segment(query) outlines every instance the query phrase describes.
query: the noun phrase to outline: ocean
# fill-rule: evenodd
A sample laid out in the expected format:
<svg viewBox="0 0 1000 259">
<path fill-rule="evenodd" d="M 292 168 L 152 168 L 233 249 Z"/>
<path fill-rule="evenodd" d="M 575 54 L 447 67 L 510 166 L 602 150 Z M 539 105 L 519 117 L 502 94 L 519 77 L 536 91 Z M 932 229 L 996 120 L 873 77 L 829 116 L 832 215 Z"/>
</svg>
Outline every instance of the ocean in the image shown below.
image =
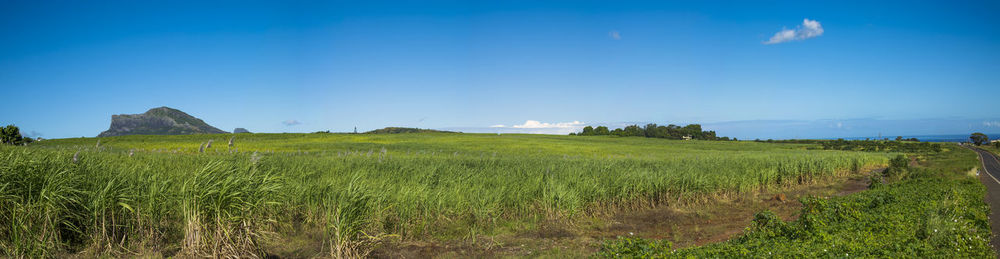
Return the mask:
<svg viewBox="0 0 1000 259">
<path fill-rule="evenodd" d="M 905 139 L 910 138 L 916 138 L 920 141 L 925 142 L 969 142 L 969 138 L 971 134 L 956 134 L 954 135 L 905 135 L 901 136 Z M 844 138 L 842 139 L 853 140 L 875 139 L 878 137 L 853 137 L 849 138 Z M 992 139 L 1000 138 L 1000 134 L 985 134 Z M 897 136 L 883 136 L 883 138 L 888 138 L 893 141 Z"/>
</svg>

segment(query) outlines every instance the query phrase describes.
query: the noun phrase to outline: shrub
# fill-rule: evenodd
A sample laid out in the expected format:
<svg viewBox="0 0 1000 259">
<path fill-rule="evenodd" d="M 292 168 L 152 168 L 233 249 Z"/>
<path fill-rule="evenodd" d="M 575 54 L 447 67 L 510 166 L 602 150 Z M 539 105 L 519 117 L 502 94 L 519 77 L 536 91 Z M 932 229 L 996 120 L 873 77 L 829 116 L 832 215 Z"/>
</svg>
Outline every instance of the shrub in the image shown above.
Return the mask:
<svg viewBox="0 0 1000 259">
<path fill-rule="evenodd" d="M 883 175 L 887 177 L 898 177 L 905 174 L 909 169 L 909 160 L 906 156 L 902 155 L 898 155 L 895 157 L 889 160 L 889 167 L 884 170 Z"/>
</svg>

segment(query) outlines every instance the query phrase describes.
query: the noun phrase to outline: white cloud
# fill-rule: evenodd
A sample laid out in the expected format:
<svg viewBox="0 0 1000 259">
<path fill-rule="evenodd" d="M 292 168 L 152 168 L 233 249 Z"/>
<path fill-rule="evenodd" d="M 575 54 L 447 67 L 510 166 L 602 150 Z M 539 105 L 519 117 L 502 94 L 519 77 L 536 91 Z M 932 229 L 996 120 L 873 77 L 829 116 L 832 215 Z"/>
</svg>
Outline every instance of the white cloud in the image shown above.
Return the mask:
<svg viewBox="0 0 1000 259">
<path fill-rule="evenodd" d="M 984 121 L 983 124 L 984 126 L 989 127 L 1000 127 L 1000 121 Z"/>
<path fill-rule="evenodd" d="M 615 40 L 621 40 L 621 36 L 620 32 L 613 30 L 611 31 L 608 32 L 609 37 Z"/>
<path fill-rule="evenodd" d="M 784 29 L 776 33 L 767 41 L 762 44 L 774 44 L 797 40 L 803 40 L 820 36 L 825 32 L 822 26 L 818 21 L 808 19 L 804 19 L 803 23 L 794 29 Z"/>
<path fill-rule="evenodd" d="M 528 120 L 522 124 L 507 126 L 502 124 L 490 126 L 490 127 L 497 132 L 512 133 L 546 134 L 557 134 L 564 135 L 573 132 L 577 132 L 581 131 L 585 124 L 579 121 L 566 122 L 550 123 L 533 120 Z"/>
<path fill-rule="evenodd" d="M 582 128 L 583 123 L 578 121 L 558 123 L 543 123 L 539 121 L 531 120 L 527 120 L 524 124 L 516 125 L 511 126 L 514 128 L 557 128 L 576 127 L 581 126 Z"/>
<path fill-rule="evenodd" d="M 296 120 L 287 120 L 282 122 L 285 126 L 292 126 L 301 124 L 302 123 Z"/>
</svg>

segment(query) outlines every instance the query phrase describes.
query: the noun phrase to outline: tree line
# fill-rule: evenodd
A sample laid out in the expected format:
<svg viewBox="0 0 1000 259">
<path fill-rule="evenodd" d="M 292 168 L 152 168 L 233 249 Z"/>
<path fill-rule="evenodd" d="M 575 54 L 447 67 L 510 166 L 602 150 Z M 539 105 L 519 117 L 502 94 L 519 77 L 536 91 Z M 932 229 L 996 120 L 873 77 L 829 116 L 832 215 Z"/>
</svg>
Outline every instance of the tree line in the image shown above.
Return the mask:
<svg viewBox="0 0 1000 259">
<path fill-rule="evenodd" d="M 841 139 L 830 141 L 825 141 L 819 142 L 825 150 L 843 150 L 856 151 L 879 152 L 892 152 L 915 153 L 919 153 L 938 152 L 942 151 L 941 145 L 924 142 L 915 142 L 899 137 L 897 141 L 877 140 L 847 140 Z"/>
<path fill-rule="evenodd" d="M 976 133 L 972 133 L 970 137 L 970 141 L 977 146 L 991 143 L 990 138 L 987 135 L 980 132 L 974 132 Z M 991 142 L 995 146 L 993 147 L 1000 149 L 1000 141 Z"/>
<path fill-rule="evenodd" d="M 702 140 L 736 140 L 735 138 L 731 139 L 728 137 L 718 137 L 715 131 L 704 131 L 699 124 L 690 124 L 682 127 L 677 125 L 672 124 L 665 126 L 654 124 L 648 124 L 642 127 L 635 125 L 630 125 L 623 128 L 618 128 L 611 130 L 605 126 L 599 126 L 597 127 L 587 126 L 583 128 L 582 132 L 576 133 L 570 133 L 570 135 L 587 136 L 600 136 L 605 135 L 627 137 L 643 137 L 673 139 L 683 139 L 688 138 Z"/>
<path fill-rule="evenodd" d="M 831 140 L 808 139 L 766 140 L 755 139 L 754 142 L 771 143 L 796 144 L 815 144 L 820 147 L 809 147 L 808 149 L 840 150 L 851 151 L 880 152 L 898 152 L 923 153 L 938 152 L 942 151 L 941 145 L 927 142 L 920 142 L 915 138 L 907 138 L 897 137 L 895 142 L 887 138 L 880 139 L 850 140 L 841 139 Z"/>
<path fill-rule="evenodd" d="M 0 143 L 4 144 L 13 145 L 24 145 L 33 142 L 32 138 L 22 136 L 18 127 L 14 125 L 7 125 L 6 127 L 0 128 Z"/>
</svg>

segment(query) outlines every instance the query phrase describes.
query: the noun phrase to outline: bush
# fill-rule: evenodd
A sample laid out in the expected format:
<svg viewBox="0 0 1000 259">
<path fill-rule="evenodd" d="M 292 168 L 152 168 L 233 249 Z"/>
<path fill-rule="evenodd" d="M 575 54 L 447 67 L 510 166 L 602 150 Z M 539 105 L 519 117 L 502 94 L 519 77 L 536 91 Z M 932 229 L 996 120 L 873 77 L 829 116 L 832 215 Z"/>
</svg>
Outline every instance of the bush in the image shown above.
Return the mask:
<svg viewBox="0 0 1000 259">
<path fill-rule="evenodd" d="M 883 173 L 884 176 L 889 177 L 897 177 L 902 175 L 906 173 L 909 169 L 909 160 L 906 156 L 902 155 L 898 155 L 891 159 L 888 167 Z"/>
<path fill-rule="evenodd" d="M 897 155 L 897 156 L 891 159 L 890 162 L 890 167 L 902 169 L 908 169 L 909 167 L 909 160 L 906 156 L 902 155 Z"/>
</svg>

